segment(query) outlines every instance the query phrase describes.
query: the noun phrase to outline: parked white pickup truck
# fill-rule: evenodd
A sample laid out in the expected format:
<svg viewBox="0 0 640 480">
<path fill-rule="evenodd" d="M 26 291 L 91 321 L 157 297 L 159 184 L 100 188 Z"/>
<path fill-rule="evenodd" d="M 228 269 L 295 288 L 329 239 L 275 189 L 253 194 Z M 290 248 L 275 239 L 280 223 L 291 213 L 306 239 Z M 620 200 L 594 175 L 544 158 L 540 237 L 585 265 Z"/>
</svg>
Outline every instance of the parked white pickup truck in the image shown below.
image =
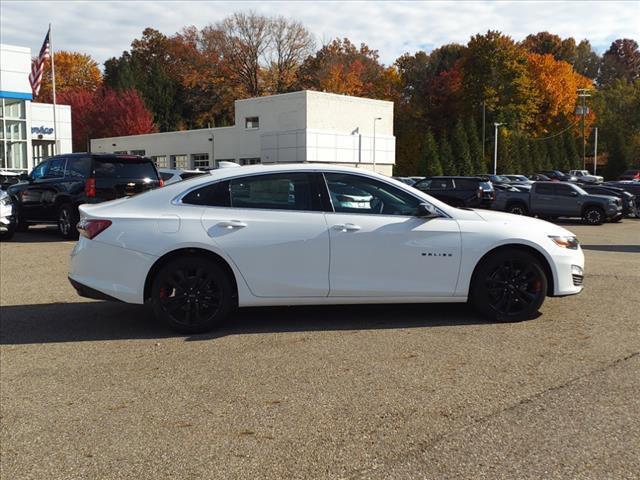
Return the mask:
<svg viewBox="0 0 640 480">
<path fill-rule="evenodd" d="M 604 180 L 603 176 L 591 175 L 589 171 L 585 170 L 569 170 L 569 174 L 576 177 L 579 181 L 589 183 L 602 183 Z"/>
</svg>

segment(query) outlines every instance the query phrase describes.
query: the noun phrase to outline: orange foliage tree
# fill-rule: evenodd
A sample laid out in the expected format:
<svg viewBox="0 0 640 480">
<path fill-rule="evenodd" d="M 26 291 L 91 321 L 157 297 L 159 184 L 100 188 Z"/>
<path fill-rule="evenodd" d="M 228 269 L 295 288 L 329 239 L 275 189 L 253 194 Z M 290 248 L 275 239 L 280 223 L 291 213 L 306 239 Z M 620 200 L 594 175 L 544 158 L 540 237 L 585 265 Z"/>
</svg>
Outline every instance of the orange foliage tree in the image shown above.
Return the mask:
<svg viewBox="0 0 640 480">
<path fill-rule="evenodd" d="M 57 51 L 54 58 L 55 64 L 56 88 L 56 93 L 59 94 L 80 89 L 85 90 L 94 91 L 102 84 L 102 75 L 97 63 L 90 55 L 77 52 L 61 51 Z M 45 67 L 40 91 L 35 101 L 47 103 L 51 102 L 53 98 L 51 76 L 51 61 L 46 61 Z"/>
</svg>

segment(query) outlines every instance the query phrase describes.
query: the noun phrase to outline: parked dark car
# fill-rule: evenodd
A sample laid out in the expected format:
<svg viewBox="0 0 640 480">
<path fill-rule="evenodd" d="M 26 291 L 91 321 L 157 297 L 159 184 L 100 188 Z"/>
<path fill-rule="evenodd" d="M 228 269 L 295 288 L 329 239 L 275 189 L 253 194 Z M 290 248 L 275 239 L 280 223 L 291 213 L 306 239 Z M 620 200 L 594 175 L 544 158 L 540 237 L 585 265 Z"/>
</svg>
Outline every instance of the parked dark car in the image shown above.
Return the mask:
<svg viewBox="0 0 640 480">
<path fill-rule="evenodd" d="M 619 176 L 618 180 L 635 180 L 640 181 L 640 169 L 629 169 L 631 170 L 626 170 L 623 174 Z"/>
<path fill-rule="evenodd" d="M 614 187 L 619 188 L 632 194 L 635 196 L 636 206 L 640 212 L 640 181 L 611 181 L 603 183 L 603 186 L 610 186 Z"/>
<path fill-rule="evenodd" d="M 76 153 L 51 157 L 35 167 L 30 174 L 22 174 L 20 182 L 9 187 L 7 191 L 14 200 L 18 229 L 23 230 L 34 224 L 56 224 L 60 233 L 64 238 L 73 239 L 79 237 L 75 227 L 79 220 L 78 206 L 85 203 L 98 203 L 140 193 L 164 185 L 152 160 L 145 157 L 127 155 Z"/>
<path fill-rule="evenodd" d="M 393 178 L 397 180 L 406 184 L 407 185 L 412 186 L 417 182 L 411 177 L 403 177 L 395 176 L 391 178 Z"/>
<path fill-rule="evenodd" d="M 428 177 L 412 186 L 452 206 L 457 207 L 489 208 L 495 197 L 495 192 L 491 183 L 477 177 L 438 176 L 436 177 Z"/>
<path fill-rule="evenodd" d="M 494 209 L 501 210 L 516 214 L 535 215 L 548 218 L 567 217 L 581 217 L 587 224 L 598 225 L 607 221 L 618 221 L 622 216 L 622 205 L 620 199 L 614 196 L 594 195 L 588 193 L 580 187 L 572 183 L 548 182 L 535 182 L 529 193 L 515 190 L 500 192 L 493 205 Z"/>
<path fill-rule="evenodd" d="M 543 174 L 537 173 L 532 175 L 531 176 L 530 174 L 528 178 L 533 181 L 551 181 L 551 178 Z"/>
<path fill-rule="evenodd" d="M 581 188 L 590 194 L 603 195 L 610 195 L 618 197 L 622 203 L 622 212 L 624 216 L 638 216 L 637 211 L 635 195 L 620 188 L 611 186 L 589 185 L 581 185 Z"/>
<path fill-rule="evenodd" d="M 546 176 L 552 181 L 577 182 L 577 178 L 566 173 L 562 172 L 558 170 L 551 170 L 545 171 L 536 172 Z"/>
<path fill-rule="evenodd" d="M 479 174 L 478 177 L 487 182 L 491 182 L 494 185 L 511 185 L 511 180 L 505 176 L 500 175 L 488 174 Z"/>
</svg>

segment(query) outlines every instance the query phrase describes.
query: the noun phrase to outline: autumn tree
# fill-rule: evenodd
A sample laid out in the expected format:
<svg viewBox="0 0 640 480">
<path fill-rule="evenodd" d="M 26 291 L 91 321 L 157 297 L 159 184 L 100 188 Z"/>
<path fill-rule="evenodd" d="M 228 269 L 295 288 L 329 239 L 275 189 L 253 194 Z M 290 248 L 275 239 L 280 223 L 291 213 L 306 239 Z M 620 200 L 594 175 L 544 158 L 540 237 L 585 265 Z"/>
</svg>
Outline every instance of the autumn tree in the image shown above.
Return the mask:
<svg viewBox="0 0 640 480">
<path fill-rule="evenodd" d="M 268 53 L 268 64 L 266 72 L 266 89 L 272 93 L 281 93 L 293 90 L 295 83 L 297 70 L 307 56 L 311 55 L 315 43 L 311 34 L 300 22 L 289 20 L 283 17 L 275 17 L 270 23 L 271 48 Z"/>
<path fill-rule="evenodd" d="M 59 51 L 54 54 L 56 81 L 56 94 L 60 95 L 70 91 L 81 90 L 95 91 L 101 84 L 102 80 L 102 75 L 96 61 L 89 55 L 77 52 Z M 45 103 L 49 103 L 53 100 L 51 75 L 51 61 L 46 61 L 40 91 L 37 97 L 36 101 Z"/>
<path fill-rule="evenodd" d="M 532 83 L 534 96 L 536 104 L 535 115 L 530 118 L 529 129 L 535 133 L 540 134 L 548 133 L 555 127 L 565 125 L 573 121 L 577 98 L 577 89 L 582 88 L 589 88 L 592 83 L 589 79 L 576 73 L 567 62 L 555 60 L 552 55 L 548 54 L 543 55 L 532 53 L 527 56 L 528 73 Z"/>
<path fill-rule="evenodd" d="M 601 62 L 601 58 L 593 49 L 589 41 L 585 39 L 576 46 L 576 57 L 573 66 L 575 72 L 592 80 L 596 79 L 599 73 Z"/>
<path fill-rule="evenodd" d="M 635 40 L 629 39 L 618 39 L 613 42 L 607 51 L 603 54 L 600 74 L 597 81 L 601 85 L 606 85 L 610 84 L 617 79 L 621 79 L 632 82 L 640 77 L 640 53 L 638 44 Z"/>
<path fill-rule="evenodd" d="M 505 122 L 513 129 L 523 128 L 530 123 L 536 108 L 536 102 L 528 74 L 526 52 L 509 37 L 495 31 L 490 31 L 483 35 L 476 35 L 471 38 L 461 58 L 462 84 L 462 93 L 469 113 L 476 112 L 479 105 L 486 104 L 489 123 L 496 121 Z"/>
<path fill-rule="evenodd" d="M 146 107 L 135 89 L 117 91 L 112 89 L 100 88 L 94 91 L 86 89 L 69 90 L 60 95 L 60 102 L 71 106 L 72 118 L 72 141 L 74 151 L 87 151 L 90 138 L 98 138 L 153 133 L 155 129 L 151 113 Z"/>
</svg>

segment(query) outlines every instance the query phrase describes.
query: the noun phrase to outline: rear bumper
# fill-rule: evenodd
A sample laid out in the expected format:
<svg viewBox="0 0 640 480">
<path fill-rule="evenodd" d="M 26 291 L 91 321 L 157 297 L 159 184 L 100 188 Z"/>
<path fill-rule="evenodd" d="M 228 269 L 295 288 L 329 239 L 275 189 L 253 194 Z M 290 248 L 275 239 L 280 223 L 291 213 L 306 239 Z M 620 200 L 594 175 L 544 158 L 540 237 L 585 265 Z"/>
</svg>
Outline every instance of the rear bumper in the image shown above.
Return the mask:
<svg viewBox="0 0 640 480">
<path fill-rule="evenodd" d="M 108 244 L 80 237 L 71 254 L 68 278 L 80 295 L 85 297 L 122 301 L 127 303 L 144 304 L 144 286 L 147 274 L 157 257 L 129 249 Z"/>
</svg>

